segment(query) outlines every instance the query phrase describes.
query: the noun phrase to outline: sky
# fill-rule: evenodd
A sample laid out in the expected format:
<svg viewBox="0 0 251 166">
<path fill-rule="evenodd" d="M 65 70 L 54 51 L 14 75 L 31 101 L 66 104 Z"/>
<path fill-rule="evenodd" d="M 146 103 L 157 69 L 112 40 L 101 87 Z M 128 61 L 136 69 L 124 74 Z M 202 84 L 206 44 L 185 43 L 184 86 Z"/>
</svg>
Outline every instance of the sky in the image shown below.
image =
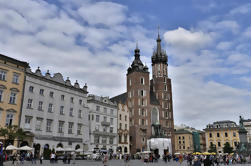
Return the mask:
<svg viewBox="0 0 251 166">
<path fill-rule="evenodd" d="M 141 52 L 141 59 L 151 70 L 151 57 L 153 50 L 156 46 L 156 39 L 159 25 L 162 42 L 162 46 L 168 54 L 168 73 L 172 81 L 173 100 L 175 125 L 185 124 L 200 129 L 205 128 L 207 124 L 222 120 L 232 120 L 238 123 L 240 115 L 247 119 L 251 117 L 251 35 L 251 2 L 247 0 L 165 0 L 81 0 L 0 0 L 0 53 L 29 63 L 34 72 L 38 66 L 45 73 L 48 69 L 52 75 L 58 72 L 62 73 L 65 80 L 68 76 L 73 84 L 77 79 L 81 86 L 87 83 L 89 93 L 105 96 L 113 97 L 126 91 L 126 70 L 133 60 L 134 51 L 137 41 Z"/>
</svg>

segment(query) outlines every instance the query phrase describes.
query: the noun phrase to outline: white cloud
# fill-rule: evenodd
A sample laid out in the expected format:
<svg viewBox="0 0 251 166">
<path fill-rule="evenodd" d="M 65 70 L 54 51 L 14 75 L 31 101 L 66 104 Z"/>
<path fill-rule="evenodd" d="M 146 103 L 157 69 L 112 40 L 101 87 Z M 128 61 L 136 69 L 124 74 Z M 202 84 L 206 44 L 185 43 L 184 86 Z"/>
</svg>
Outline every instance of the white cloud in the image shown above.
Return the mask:
<svg viewBox="0 0 251 166">
<path fill-rule="evenodd" d="M 125 10 L 127 9 L 126 7 L 116 3 L 108 2 L 99 2 L 91 4 L 86 4 L 79 9 L 78 8 L 80 16 L 91 25 L 102 24 L 108 26 L 112 26 L 123 23 L 126 19 Z"/>
<path fill-rule="evenodd" d="M 220 41 L 216 47 L 217 49 L 222 50 L 226 50 L 230 49 L 233 44 L 232 42 L 222 41 L 221 43 Z"/>
<path fill-rule="evenodd" d="M 225 33 L 230 31 L 231 32 L 234 34 L 237 34 L 239 31 L 240 27 L 238 23 L 234 20 L 227 20 L 219 21 L 205 20 L 207 21 L 203 21 L 199 22 L 199 28 L 204 30 L 207 31 L 212 32 L 210 31 L 217 33 Z"/>
<path fill-rule="evenodd" d="M 246 28 L 242 35 L 247 38 L 251 38 L 251 26 L 250 26 Z"/>
<path fill-rule="evenodd" d="M 229 12 L 231 14 L 229 15 L 242 14 L 246 14 L 250 12 L 251 12 L 251 3 L 248 3 L 237 7 L 233 9 Z"/>
<path fill-rule="evenodd" d="M 195 30 L 195 32 L 187 30 L 181 27 L 180 27 L 177 29 L 168 31 L 164 33 L 164 38 L 167 43 L 174 47 L 175 47 L 188 50 L 195 50 L 200 49 L 204 47 L 209 44 L 212 40 L 211 36 L 200 31 L 196 32 Z"/>
</svg>

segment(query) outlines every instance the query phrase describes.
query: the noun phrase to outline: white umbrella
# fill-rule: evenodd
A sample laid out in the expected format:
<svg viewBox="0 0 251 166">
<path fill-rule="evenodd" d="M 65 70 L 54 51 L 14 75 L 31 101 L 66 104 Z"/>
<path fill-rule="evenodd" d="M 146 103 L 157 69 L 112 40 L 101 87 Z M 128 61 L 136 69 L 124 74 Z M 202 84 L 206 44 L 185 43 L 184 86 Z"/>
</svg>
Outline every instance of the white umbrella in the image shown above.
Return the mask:
<svg viewBox="0 0 251 166">
<path fill-rule="evenodd" d="M 19 150 L 23 150 L 30 151 L 34 149 L 28 146 L 24 146 L 17 149 Z"/>
<path fill-rule="evenodd" d="M 56 151 L 65 151 L 63 148 L 59 147 L 54 150 Z"/>
<path fill-rule="evenodd" d="M 83 150 L 79 148 L 80 149 L 75 150 L 75 152 L 83 152 Z"/>
<path fill-rule="evenodd" d="M 17 150 L 18 148 L 12 145 L 10 145 L 6 147 L 6 150 Z"/>
<path fill-rule="evenodd" d="M 71 148 L 65 148 L 64 151 L 75 151 Z"/>
</svg>

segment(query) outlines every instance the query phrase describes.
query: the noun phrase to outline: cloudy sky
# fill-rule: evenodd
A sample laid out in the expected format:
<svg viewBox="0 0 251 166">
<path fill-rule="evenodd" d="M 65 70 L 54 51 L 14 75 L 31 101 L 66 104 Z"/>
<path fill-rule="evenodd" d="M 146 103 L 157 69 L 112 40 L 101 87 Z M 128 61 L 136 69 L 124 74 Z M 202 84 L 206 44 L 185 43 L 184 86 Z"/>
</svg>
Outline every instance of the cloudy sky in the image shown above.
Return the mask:
<svg viewBox="0 0 251 166">
<path fill-rule="evenodd" d="M 238 122 L 238 116 L 242 115 L 246 118 L 251 118 L 251 24 L 251 2 L 242 0 L 209 0 L 205 1 L 197 0 L 124 0 L 103 1 L 87 0 L 7 0 L 0 0 L 0 53 L 30 63 L 33 72 L 39 65 L 43 72 L 50 70 L 51 74 L 61 72 L 65 78 L 69 76 L 72 82 L 78 81 L 82 86 L 87 82 L 89 92 L 96 94 L 111 97 L 126 91 L 126 70 L 133 59 L 133 51 L 137 40 L 141 51 L 141 60 L 150 67 L 152 51 L 156 45 L 157 28 L 159 24 L 164 47 L 169 57 L 169 76 L 172 80 L 173 89 L 174 116 L 176 125 L 183 124 L 189 125 L 200 129 L 205 128 L 206 124 L 219 120 L 233 120 Z"/>
</svg>

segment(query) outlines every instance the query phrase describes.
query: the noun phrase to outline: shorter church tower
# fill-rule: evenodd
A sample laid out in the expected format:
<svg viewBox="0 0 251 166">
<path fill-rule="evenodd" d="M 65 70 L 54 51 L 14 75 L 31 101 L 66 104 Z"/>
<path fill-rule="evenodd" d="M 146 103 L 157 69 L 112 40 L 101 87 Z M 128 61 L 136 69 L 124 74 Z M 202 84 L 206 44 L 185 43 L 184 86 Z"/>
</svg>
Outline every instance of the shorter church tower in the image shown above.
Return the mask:
<svg viewBox="0 0 251 166">
<path fill-rule="evenodd" d="M 131 152 L 132 154 L 146 150 L 147 150 L 147 139 L 150 137 L 151 133 L 151 128 L 149 112 L 150 98 L 150 85 L 148 67 L 143 65 L 143 64 L 140 59 L 140 51 L 138 47 L 136 47 L 134 56 L 135 58 L 131 65 L 128 69 L 127 74 L 127 103 L 130 113 L 130 144 L 134 146 L 130 146 Z"/>
</svg>

